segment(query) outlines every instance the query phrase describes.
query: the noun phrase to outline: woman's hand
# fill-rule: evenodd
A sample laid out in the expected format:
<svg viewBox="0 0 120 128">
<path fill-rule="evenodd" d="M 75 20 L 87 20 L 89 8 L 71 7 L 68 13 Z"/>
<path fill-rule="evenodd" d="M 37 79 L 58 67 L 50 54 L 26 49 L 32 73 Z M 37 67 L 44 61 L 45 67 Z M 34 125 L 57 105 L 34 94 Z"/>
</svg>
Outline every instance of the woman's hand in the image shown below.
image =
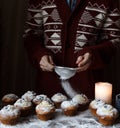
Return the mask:
<svg viewBox="0 0 120 128">
<path fill-rule="evenodd" d="M 54 65 L 54 63 L 51 56 L 47 55 L 44 55 L 41 59 L 39 63 L 40 65 L 40 69 L 41 67 L 42 71 L 53 71 Z"/>
<path fill-rule="evenodd" d="M 88 69 L 91 64 L 92 60 L 92 55 L 91 54 L 87 52 L 88 53 L 86 53 L 83 55 L 78 57 L 76 63 L 78 66 L 78 73 L 80 71 L 84 71 Z"/>
</svg>

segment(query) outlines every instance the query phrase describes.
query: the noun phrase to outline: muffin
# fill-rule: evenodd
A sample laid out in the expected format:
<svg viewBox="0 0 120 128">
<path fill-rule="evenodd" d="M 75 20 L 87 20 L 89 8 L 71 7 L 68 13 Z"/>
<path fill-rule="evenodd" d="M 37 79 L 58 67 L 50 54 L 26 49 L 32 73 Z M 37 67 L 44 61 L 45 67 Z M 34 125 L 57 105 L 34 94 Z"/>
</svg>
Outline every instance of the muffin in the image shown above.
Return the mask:
<svg viewBox="0 0 120 128">
<path fill-rule="evenodd" d="M 76 114 L 78 109 L 78 104 L 76 103 L 71 100 L 69 101 L 63 101 L 61 104 L 61 108 L 63 112 L 66 116 L 72 116 Z"/>
<path fill-rule="evenodd" d="M 32 102 L 36 105 L 37 105 L 43 101 L 44 100 L 51 100 L 46 96 L 48 95 L 40 94 L 42 95 L 37 95 L 33 100 Z"/>
<path fill-rule="evenodd" d="M 99 99 L 94 99 L 96 100 L 91 101 L 89 105 L 89 108 L 91 112 L 94 116 L 97 116 L 96 112 L 98 108 L 102 107 L 105 103 L 105 102 Z"/>
<path fill-rule="evenodd" d="M 66 96 L 61 93 L 58 93 L 54 95 L 51 97 L 51 99 L 54 103 L 56 107 L 56 108 L 60 108 L 61 103 L 66 100 L 67 100 L 67 96 Z"/>
<path fill-rule="evenodd" d="M 8 94 L 7 94 L 2 97 L 2 103 L 5 105 L 12 104 L 10 105 L 14 104 L 14 103 L 19 97 L 16 95 L 12 93 Z"/>
<path fill-rule="evenodd" d="M 39 104 L 37 105 L 35 111 L 36 109 L 36 113 L 39 119 L 45 121 L 52 119 L 54 115 L 55 109 L 54 103 L 50 101 L 44 100 Z"/>
<path fill-rule="evenodd" d="M 20 115 L 20 110 L 13 105 L 6 105 L 8 106 L 4 106 L 0 111 L 0 119 L 1 123 L 9 125 L 13 125 L 16 124 L 18 119 L 19 119 Z"/>
<path fill-rule="evenodd" d="M 72 101 L 77 103 L 79 108 L 78 109 L 82 111 L 88 108 L 89 102 L 89 100 L 85 94 L 79 94 L 75 95 L 72 99 Z"/>
<path fill-rule="evenodd" d="M 98 108 L 96 112 L 98 116 L 98 121 L 102 124 L 106 126 L 111 125 L 113 125 L 118 116 L 118 112 L 116 108 L 115 109 L 112 105 L 106 104 Z"/>
<path fill-rule="evenodd" d="M 22 95 L 21 98 L 26 100 L 31 101 L 35 98 L 36 94 L 34 91 L 28 91 Z"/>
<path fill-rule="evenodd" d="M 32 102 L 31 101 L 27 101 L 23 99 L 18 99 L 14 104 L 15 107 L 19 109 L 20 109 L 21 113 L 21 116 L 29 116 L 27 115 L 31 114 L 32 110 Z"/>
</svg>

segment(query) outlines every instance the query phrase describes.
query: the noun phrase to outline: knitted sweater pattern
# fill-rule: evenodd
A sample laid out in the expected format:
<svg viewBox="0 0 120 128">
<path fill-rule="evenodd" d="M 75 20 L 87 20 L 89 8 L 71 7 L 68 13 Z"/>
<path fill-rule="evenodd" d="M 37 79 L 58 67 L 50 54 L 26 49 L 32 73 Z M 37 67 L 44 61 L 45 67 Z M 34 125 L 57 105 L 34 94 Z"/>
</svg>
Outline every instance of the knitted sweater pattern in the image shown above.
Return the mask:
<svg viewBox="0 0 120 128">
<path fill-rule="evenodd" d="M 74 53 L 78 52 L 86 46 L 91 46 L 96 45 L 96 41 L 98 43 L 104 40 L 110 39 L 110 43 L 111 42 L 116 46 L 118 46 L 120 32 L 119 27 L 120 29 L 120 12 L 118 8 L 117 7 L 112 9 L 107 6 L 110 5 L 106 2 L 107 4 L 105 5 L 95 1 L 88 1 L 83 12 L 82 13 L 80 17 L 78 13 L 78 15 L 79 19 L 76 31 L 74 47 Z M 62 48 L 62 38 L 61 36 L 63 25 L 64 24 L 62 20 L 56 5 L 55 0 L 41 0 L 43 1 L 36 0 L 38 1 L 36 2 L 30 2 L 30 4 L 28 10 L 28 15 L 26 23 L 27 25 L 26 31 L 25 35 L 33 34 L 41 35 L 45 38 L 44 43 L 45 47 L 49 49 L 53 52 L 56 53 L 61 52 Z M 102 35 L 99 36 L 99 41 L 98 39 L 98 35 L 101 30 L 103 31 Z"/>
</svg>

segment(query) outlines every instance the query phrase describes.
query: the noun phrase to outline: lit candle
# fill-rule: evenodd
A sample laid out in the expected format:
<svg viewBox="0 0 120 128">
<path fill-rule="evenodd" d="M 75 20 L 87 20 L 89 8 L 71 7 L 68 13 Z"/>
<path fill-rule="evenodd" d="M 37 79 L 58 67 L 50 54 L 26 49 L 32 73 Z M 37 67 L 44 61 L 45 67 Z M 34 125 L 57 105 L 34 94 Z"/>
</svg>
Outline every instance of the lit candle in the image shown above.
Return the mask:
<svg viewBox="0 0 120 128">
<path fill-rule="evenodd" d="M 105 82 L 99 82 L 95 83 L 95 99 L 100 99 L 104 101 L 106 103 L 111 104 L 112 100 L 112 84 Z"/>
</svg>

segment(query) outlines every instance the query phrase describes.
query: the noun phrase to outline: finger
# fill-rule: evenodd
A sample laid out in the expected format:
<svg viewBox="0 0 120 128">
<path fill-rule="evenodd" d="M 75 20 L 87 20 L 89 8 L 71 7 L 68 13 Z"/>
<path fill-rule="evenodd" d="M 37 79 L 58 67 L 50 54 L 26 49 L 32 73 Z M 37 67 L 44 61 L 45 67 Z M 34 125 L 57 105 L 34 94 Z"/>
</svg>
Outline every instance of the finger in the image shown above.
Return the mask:
<svg viewBox="0 0 120 128">
<path fill-rule="evenodd" d="M 52 71 L 54 67 L 53 65 L 49 63 L 49 57 L 48 56 L 44 56 L 44 58 L 43 56 L 40 62 L 40 67 L 45 70 L 50 71 Z"/>
<path fill-rule="evenodd" d="M 54 65 L 54 64 L 53 60 L 51 56 L 49 56 L 49 60 L 50 64 Z"/>
<path fill-rule="evenodd" d="M 41 65 L 45 65 L 45 64 L 47 60 L 47 56 L 46 55 L 42 57 L 39 63 Z"/>
<path fill-rule="evenodd" d="M 80 55 L 77 59 L 76 64 L 78 64 L 82 61 L 83 57 L 81 56 Z"/>
<path fill-rule="evenodd" d="M 40 68 L 43 70 L 41 71 L 46 71 L 45 67 L 42 65 L 40 65 Z"/>
<path fill-rule="evenodd" d="M 47 55 L 43 56 L 40 62 L 41 65 L 46 65 L 44 64 L 49 63 L 53 65 L 54 65 L 54 64 L 53 60 L 51 56 L 45 56 Z"/>
<path fill-rule="evenodd" d="M 45 65 L 47 70 L 52 71 L 54 67 L 54 65 L 52 64 L 51 63 L 50 60 L 49 60 L 45 62 Z M 53 63 L 53 62 L 52 63 Z"/>
<path fill-rule="evenodd" d="M 79 66 L 78 72 L 84 71 L 88 69 L 90 67 L 91 63 L 91 61 L 88 62 L 88 63 L 80 67 Z"/>
<path fill-rule="evenodd" d="M 41 65 L 42 72 L 43 71 L 52 71 L 54 70 L 47 68 L 49 67 L 43 66 Z"/>
<path fill-rule="evenodd" d="M 45 66 L 49 68 L 50 66 L 50 68 L 53 67 L 54 62 L 53 61 L 51 56 L 47 56 L 43 58 L 43 62 Z"/>
<path fill-rule="evenodd" d="M 76 71 L 76 72 L 80 72 L 81 68 L 82 67 L 78 67 Z"/>
<path fill-rule="evenodd" d="M 42 59 L 43 64 L 44 64 L 48 63 L 49 57 L 48 56 L 44 56 Z"/>
<path fill-rule="evenodd" d="M 43 65 L 44 69 L 48 71 L 52 71 L 54 67 L 54 66 L 48 63 L 47 62 L 44 66 Z"/>
<path fill-rule="evenodd" d="M 85 53 L 84 56 L 84 58 L 81 62 L 81 64 L 80 62 L 78 66 L 83 66 L 87 64 L 87 62 L 88 64 L 91 59 L 91 57 L 89 53 Z"/>
<path fill-rule="evenodd" d="M 46 68 L 50 71 L 53 71 L 54 67 L 55 66 L 50 64 L 46 66 L 48 67 Z"/>
<path fill-rule="evenodd" d="M 54 63 L 52 57 L 50 56 L 48 56 L 48 67 L 50 71 L 53 71 L 54 67 Z"/>
</svg>

